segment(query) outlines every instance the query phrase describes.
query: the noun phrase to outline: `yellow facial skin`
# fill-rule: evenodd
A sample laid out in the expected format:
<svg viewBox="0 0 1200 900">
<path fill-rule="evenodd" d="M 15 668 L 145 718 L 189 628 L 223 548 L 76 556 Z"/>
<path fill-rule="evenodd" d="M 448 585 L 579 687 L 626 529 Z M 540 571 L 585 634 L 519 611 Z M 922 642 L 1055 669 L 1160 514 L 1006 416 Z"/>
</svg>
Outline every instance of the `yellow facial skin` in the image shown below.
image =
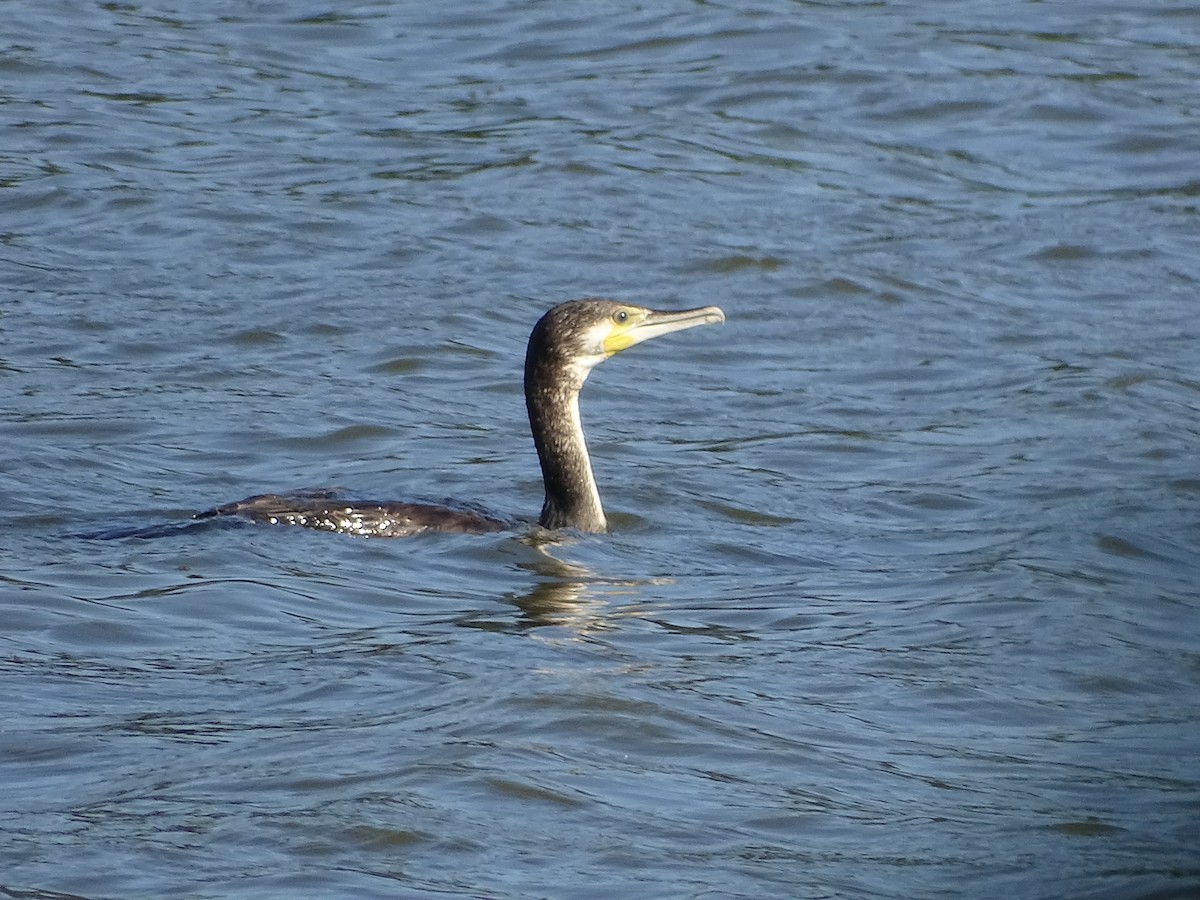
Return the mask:
<svg viewBox="0 0 1200 900">
<path fill-rule="evenodd" d="M 659 311 L 624 305 L 613 312 L 607 324 L 608 332 L 602 341 L 602 348 L 607 358 L 640 342 L 662 335 L 701 325 L 723 323 L 725 319 L 724 313 L 718 308 L 713 306 L 683 311 Z"/>
<path fill-rule="evenodd" d="M 606 356 L 610 357 L 640 341 L 631 332 L 646 319 L 646 311 L 633 308 L 622 308 L 613 313 L 610 319 L 610 331 L 603 341 L 603 346 Z"/>
</svg>

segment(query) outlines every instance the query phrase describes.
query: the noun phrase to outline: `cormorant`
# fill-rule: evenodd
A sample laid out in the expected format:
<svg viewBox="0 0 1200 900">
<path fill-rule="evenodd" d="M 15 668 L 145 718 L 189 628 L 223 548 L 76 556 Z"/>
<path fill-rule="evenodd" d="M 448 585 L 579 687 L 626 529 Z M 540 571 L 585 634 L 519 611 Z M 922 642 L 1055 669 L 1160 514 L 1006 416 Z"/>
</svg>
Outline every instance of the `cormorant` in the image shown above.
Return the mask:
<svg viewBox="0 0 1200 900">
<path fill-rule="evenodd" d="M 524 387 L 530 424 L 543 475 L 545 498 L 538 524 L 547 529 L 571 528 L 584 532 L 605 532 L 607 525 L 590 463 L 579 412 L 579 393 L 592 368 L 615 354 L 645 340 L 700 325 L 725 322 L 724 312 L 716 305 L 680 311 L 658 311 L 606 299 L 583 299 L 557 304 L 540 319 L 530 335 L 525 362 Z M 429 531 L 484 533 L 510 529 L 512 523 L 478 511 L 414 503 L 342 500 L 333 492 L 258 495 L 197 514 L 196 518 L 238 516 L 262 523 L 295 525 L 362 536 L 399 537 Z"/>
</svg>

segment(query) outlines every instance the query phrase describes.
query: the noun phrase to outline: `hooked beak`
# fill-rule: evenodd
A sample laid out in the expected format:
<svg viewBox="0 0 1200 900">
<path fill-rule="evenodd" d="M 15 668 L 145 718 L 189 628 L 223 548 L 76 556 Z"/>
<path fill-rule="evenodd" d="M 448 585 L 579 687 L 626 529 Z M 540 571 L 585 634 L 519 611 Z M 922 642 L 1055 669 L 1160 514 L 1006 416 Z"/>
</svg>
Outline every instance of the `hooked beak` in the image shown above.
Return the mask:
<svg viewBox="0 0 1200 900">
<path fill-rule="evenodd" d="M 604 341 L 604 349 L 610 356 L 631 346 L 656 337 L 702 325 L 725 323 L 725 316 L 722 310 L 715 305 L 687 310 L 671 311 L 645 310 L 645 314 L 640 320 L 634 321 L 624 328 L 615 329 Z"/>
</svg>

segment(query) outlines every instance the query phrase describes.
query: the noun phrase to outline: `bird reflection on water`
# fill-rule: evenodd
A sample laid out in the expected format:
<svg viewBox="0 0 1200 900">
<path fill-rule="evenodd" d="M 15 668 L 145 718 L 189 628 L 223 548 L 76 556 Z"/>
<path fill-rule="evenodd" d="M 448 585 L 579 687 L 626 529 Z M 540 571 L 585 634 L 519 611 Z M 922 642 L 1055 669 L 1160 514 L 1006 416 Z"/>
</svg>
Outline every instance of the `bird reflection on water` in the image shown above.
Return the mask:
<svg viewBox="0 0 1200 900">
<path fill-rule="evenodd" d="M 559 538 L 545 532 L 522 539 L 538 552 L 536 559 L 520 562 L 517 566 L 537 576 L 537 582 L 525 593 L 504 595 L 506 607 L 486 612 L 474 611 L 458 620 L 459 626 L 508 633 L 550 626 L 566 629 L 575 637 L 586 637 L 590 632 L 611 629 L 614 617 L 637 617 L 640 613 L 640 605 L 628 603 L 628 597 L 638 597 L 646 586 L 672 581 L 665 578 L 635 579 L 618 579 L 600 576 L 590 568 L 557 557 L 550 552 L 564 542 Z M 619 610 L 614 607 L 614 598 L 621 598 Z M 512 614 L 512 606 L 521 612 L 515 619 Z"/>
</svg>

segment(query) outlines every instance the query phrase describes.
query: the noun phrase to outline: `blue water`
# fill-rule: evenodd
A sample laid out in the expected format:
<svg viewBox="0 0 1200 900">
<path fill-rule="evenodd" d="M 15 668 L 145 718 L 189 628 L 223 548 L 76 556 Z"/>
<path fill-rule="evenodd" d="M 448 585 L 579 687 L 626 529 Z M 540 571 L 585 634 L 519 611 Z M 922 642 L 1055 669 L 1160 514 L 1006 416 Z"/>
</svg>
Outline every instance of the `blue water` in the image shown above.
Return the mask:
<svg viewBox="0 0 1200 900">
<path fill-rule="evenodd" d="M 100 4 L 8 0 L 0 40 L 0 894 L 16 897 L 1191 897 L 1200 893 L 1200 168 L 1200 11 L 1167 3 L 592 3 Z M 285 528 L 201 527 L 154 538 L 94 539 L 93 533 L 189 523 L 192 512 L 258 492 L 338 485 L 361 497 L 467 501 L 529 521 L 543 499 L 519 382 L 528 329 L 553 302 L 593 294 L 664 308 L 720 304 L 729 320 L 636 347 L 595 371 L 583 394 L 583 419 L 612 532 L 542 543 L 524 526 L 508 534 L 373 541 Z"/>
</svg>

